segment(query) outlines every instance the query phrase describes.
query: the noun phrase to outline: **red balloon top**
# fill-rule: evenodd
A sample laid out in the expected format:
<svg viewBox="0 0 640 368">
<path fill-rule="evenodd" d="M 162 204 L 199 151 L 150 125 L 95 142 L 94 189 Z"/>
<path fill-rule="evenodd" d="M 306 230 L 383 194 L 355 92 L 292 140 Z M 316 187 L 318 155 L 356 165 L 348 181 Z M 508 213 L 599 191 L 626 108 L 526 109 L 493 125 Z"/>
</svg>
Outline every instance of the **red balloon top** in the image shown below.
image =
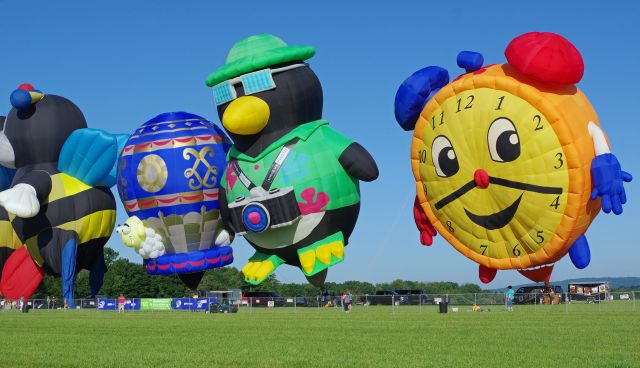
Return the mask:
<svg viewBox="0 0 640 368">
<path fill-rule="evenodd" d="M 509 64 L 524 75 L 540 81 L 558 84 L 577 84 L 581 79 L 584 72 L 584 63 L 581 55 L 574 45 L 560 35 L 548 32 L 530 32 L 522 35 L 512 40 L 505 50 L 505 55 Z"/>
<path fill-rule="evenodd" d="M 17 89 L 19 89 L 29 91 L 33 91 L 34 89 L 34 88 L 31 84 L 27 83 L 22 83 L 24 84 L 20 84 Z"/>
</svg>

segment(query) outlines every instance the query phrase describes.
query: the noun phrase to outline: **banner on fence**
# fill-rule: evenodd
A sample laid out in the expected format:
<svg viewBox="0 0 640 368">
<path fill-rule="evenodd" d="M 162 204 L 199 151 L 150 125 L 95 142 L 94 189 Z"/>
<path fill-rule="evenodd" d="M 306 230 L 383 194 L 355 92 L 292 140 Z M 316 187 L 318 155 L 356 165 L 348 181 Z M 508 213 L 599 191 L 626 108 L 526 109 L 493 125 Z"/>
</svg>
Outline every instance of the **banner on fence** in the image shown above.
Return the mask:
<svg viewBox="0 0 640 368">
<path fill-rule="evenodd" d="M 170 310 L 172 305 L 171 300 L 172 299 L 145 298 L 140 298 L 140 310 Z"/>
<path fill-rule="evenodd" d="M 208 310 L 209 303 L 213 303 L 217 302 L 217 298 L 212 297 L 210 298 L 176 298 L 172 299 L 172 309 L 181 310 Z"/>
<path fill-rule="evenodd" d="M 117 299 L 98 299 L 98 306 L 97 306 L 99 310 L 117 310 Z M 136 298 L 127 298 L 125 302 L 125 310 L 140 310 L 140 299 Z"/>
</svg>

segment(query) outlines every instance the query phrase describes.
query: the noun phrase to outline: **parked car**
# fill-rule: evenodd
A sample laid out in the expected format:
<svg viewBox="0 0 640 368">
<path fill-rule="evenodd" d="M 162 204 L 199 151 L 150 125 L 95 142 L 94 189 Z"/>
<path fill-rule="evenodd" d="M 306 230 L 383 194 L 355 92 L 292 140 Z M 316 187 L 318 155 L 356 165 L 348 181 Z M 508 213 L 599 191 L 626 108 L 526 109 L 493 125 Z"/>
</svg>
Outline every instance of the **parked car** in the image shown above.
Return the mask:
<svg viewBox="0 0 640 368">
<path fill-rule="evenodd" d="M 296 297 L 295 298 L 295 303 L 297 307 L 304 307 L 309 306 L 309 304 L 306 298 L 302 296 L 298 296 Z"/>
<path fill-rule="evenodd" d="M 373 295 L 365 295 L 361 297 L 361 302 L 365 305 L 391 305 L 395 303 L 400 303 L 399 295 L 396 291 L 392 290 L 379 290 Z"/>
<path fill-rule="evenodd" d="M 564 303 L 565 299 L 562 287 L 557 285 L 549 285 L 553 290 L 553 296 L 548 292 L 545 291 L 545 285 L 530 285 L 532 286 L 519 287 L 514 294 L 514 304 L 553 304 Z"/>
<path fill-rule="evenodd" d="M 402 290 L 394 290 L 399 297 L 400 303 L 402 305 L 414 305 L 427 304 L 427 302 L 431 303 L 433 301 L 428 301 L 426 296 L 424 290 L 410 289 L 405 290 L 401 289 Z"/>
<path fill-rule="evenodd" d="M 209 312 L 212 313 L 237 313 L 239 309 L 237 305 L 231 303 L 227 300 L 226 300 L 221 303 L 210 303 L 209 306 Z"/>
<path fill-rule="evenodd" d="M 285 305 L 286 299 L 282 297 L 273 291 L 244 291 L 242 294 L 242 305 L 245 305 L 255 307 L 267 307 L 270 300 L 274 302 L 274 307 L 281 307 Z"/>
<path fill-rule="evenodd" d="M 412 289 L 401 289 L 397 290 L 377 290 L 375 295 L 366 295 L 361 297 L 360 302 L 365 305 L 412 305 L 429 304 L 434 301 L 431 299 L 427 299 L 424 290 Z"/>
<path fill-rule="evenodd" d="M 98 299 L 96 298 L 88 298 L 86 299 L 81 299 L 80 305 L 81 309 L 85 309 L 96 308 L 98 307 Z"/>
</svg>

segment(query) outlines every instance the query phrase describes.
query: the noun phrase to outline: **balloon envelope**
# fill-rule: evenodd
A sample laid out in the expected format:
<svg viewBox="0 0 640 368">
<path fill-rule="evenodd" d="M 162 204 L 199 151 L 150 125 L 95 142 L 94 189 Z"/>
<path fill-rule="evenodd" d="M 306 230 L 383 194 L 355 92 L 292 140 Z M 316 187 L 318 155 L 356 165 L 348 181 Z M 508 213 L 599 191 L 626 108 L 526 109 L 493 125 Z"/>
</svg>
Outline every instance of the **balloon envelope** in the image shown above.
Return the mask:
<svg viewBox="0 0 640 368">
<path fill-rule="evenodd" d="M 140 218 L 144 225 L 153 229 L 162 236 L 166 253 L 158 258 L 146 261 L 147 271 L 152 274 L 190 273 L 223 266 L 232 262 L 232 251 L 230 247 L 218 247 L 214 245 L 215 238 L 222 228 L 219 209 L 218 193 L 220 182 L 226 163 L 226 154 L 231 143 L 223 131 L 202 117 L 184 112 L 172 112 L 159 115 L 145 123 L 131 135 L 125 145 L 119 161 L 117 180 L 118 191 L 128 214 Z"/>
</svg>

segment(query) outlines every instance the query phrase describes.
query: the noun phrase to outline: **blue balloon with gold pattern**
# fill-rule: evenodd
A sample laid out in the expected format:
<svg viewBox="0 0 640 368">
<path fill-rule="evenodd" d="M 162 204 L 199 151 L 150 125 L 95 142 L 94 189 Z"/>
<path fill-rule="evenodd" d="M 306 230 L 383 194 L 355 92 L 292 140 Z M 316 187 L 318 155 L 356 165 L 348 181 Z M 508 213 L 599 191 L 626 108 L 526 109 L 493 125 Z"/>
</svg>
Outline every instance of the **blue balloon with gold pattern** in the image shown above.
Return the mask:
<svg viewBox="0 0 640 368">
<path fill-rule="evenodd" d="M 117 177 L 117 185 L 120 197 L 129 216 L 138 218 L 144 226 L 140 230 L 142 245 L 132 240 L 133 246 L 125 239 L 137 232 L 126 229 L 122 235 L 126 245 L 136 248 L 145 260 L 146 270 L 151 274 L 181 274 L 197 272 L 228 265 L 233 259 L 229 236 L 223 229 L 219 209 L 218 193 L 222 175 L 227 163 L 226 154 L 232 143 L 223 131 L 211 122 L 200 116 L 184 112 L 170 112 L 161 114 L 146 122 L 129 137 L 119 159 Z M 134 226 L 135 221 L 128 221 L 125 227 Z M 159 248 L 154 245 L 153 240 L 158 240 Z"/>
</svg>

